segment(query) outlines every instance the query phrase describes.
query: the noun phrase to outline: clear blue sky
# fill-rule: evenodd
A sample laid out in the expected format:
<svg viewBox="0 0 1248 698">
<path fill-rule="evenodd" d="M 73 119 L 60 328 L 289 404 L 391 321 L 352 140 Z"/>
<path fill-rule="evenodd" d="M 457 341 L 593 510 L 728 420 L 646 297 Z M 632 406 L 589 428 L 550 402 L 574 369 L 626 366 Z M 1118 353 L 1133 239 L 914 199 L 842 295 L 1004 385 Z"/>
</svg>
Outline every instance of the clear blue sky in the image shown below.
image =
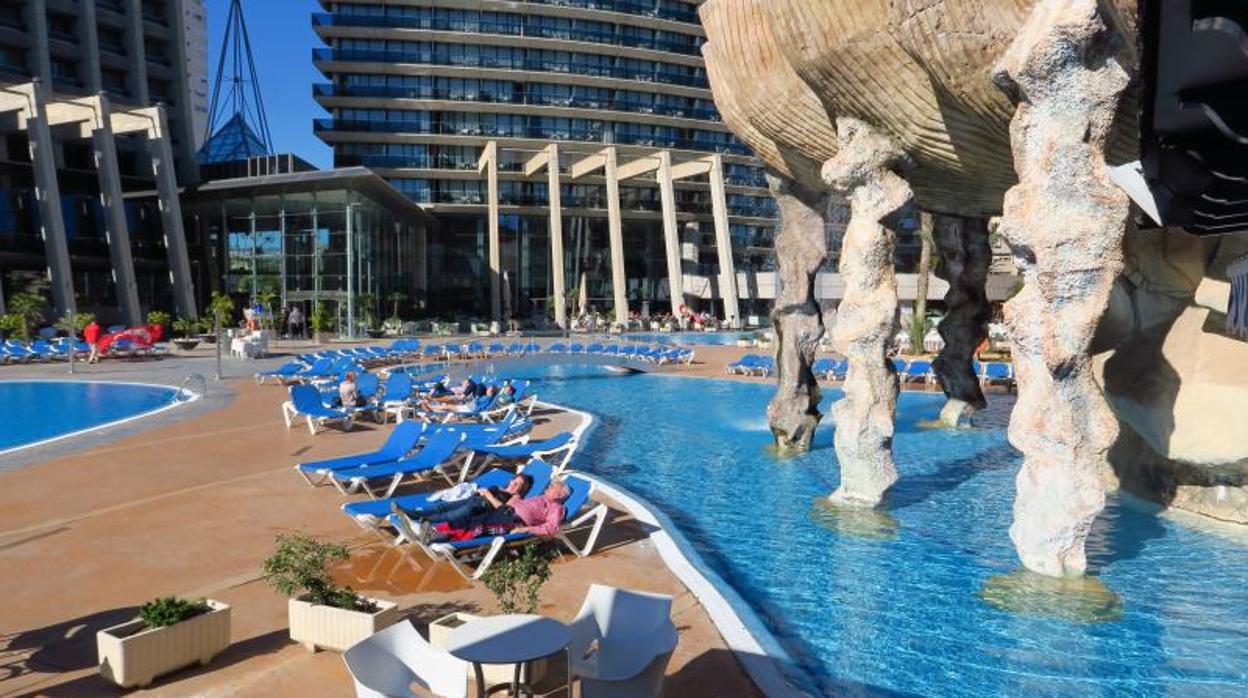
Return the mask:
<svg viewBox="0 0 1248 698">
<path fill-rule="evenodd" d="M 332 166 L 332 155 L 329 147 L 313 135 L 312 120 L 328 114 L 312 99 L 312 83 L 326 80 L 312 65 L 311 50 L 322 45 L 311 28 L 311 13 L 322 10 L 316 0 L 243 0 L 243 7 L 274 145 L 277 152 L 292 152 L 321 168 Z M 214 84 L 221 45 L 230 4 L 229 0 L 206 0 L 209 22 L 209 87 Z"/>
</svg>

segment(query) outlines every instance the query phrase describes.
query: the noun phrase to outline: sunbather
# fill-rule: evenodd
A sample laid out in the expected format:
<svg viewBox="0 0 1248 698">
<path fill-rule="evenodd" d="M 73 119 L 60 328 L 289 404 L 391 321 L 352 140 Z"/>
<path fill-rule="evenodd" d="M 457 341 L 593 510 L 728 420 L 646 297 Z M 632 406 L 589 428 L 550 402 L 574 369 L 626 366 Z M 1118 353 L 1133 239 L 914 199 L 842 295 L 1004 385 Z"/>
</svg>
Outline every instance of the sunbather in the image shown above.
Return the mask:
<svg viewBox="0 0 1248 698">
<path fill-rule="evenodd" d="M 569 487 L 562 480 L 552 480 L 542 496 L 526 499 L 513 497 L 506 506 L 448 519 L 440 523 L 422 522 L 417 532 L 423 544 L 460 540 L 469 540 L 484 535 L 499 535 L 509 533 L 529 533 L 541 536 L 553 535 L 558 532 L 565 513 L 564 501 L 570 493 Z"/>
<path fill-rule="evenodd" d="M 365 405 L 365 400 L 360 396 L 355 371 L 348 371 L 339 386 L 339 396 L 343 407 L 359 407 Z"/>
<path fill-rule="evenodd" d="M 421 511 L 421 518 L 430 523 L 441 523 L 454 520 L 468 519 L 474 516 L 510 506 L 512 502 L 522 500 L 532 487 L 534 477 L 521 473 L 511 478 L 504 488 L 493 487 L 474 490 L 473 494 L 463 499 L 436 504 Z"/>
<path fill-rule="evenodd" d="M 460 396 L 453 395 L 442 398 L 432 398 L 420 400 L 419 406 L 422 411 L 433 413 L 457 413 L 470 414 L 475 412 L 479 409 L 478 405 L 487 406 L 493 402 L 493 399 L 500 389 L 496 386 L 491 386 L 483 389 L 479 394 L 474 386 L 472 392 L 467 392 Z"/>
</svg>

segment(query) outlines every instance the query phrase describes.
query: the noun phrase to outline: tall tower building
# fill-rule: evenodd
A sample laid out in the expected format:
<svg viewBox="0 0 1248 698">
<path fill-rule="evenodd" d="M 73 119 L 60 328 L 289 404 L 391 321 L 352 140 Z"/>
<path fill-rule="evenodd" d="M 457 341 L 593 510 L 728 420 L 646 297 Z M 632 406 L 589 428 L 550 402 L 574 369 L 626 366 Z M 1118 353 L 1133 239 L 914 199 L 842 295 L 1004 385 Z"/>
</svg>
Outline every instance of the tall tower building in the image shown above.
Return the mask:
<svg viewBox="0 0 1248 698">
<path fill-rule="evenodd" d="M 335 166 L 366 165 L 433 213 L 441 225 L 428 242 L 429 306 L 436 312 L 487 312 L 487 182 L 477 171 L 478 160 L 490 141 L 498 145 L 502 274 L 511 316 L 526 317 L 548 311 L 552 292 L 548 226 L 549 196 L 546 174 L 524 175 L 523 164 L 552 141 L 558 144 L 563 172 L 574 162 L 613 145 L 621 163 L 669 150 L 675 164 L 718 153 L 722 158 L 735 265 L 742 272 L 769 264 L 775 214 L 758 161 L 723 125 L 713 103 L 699 50 L 704 38 L 694 0 L 555 0 L 446 2 L 441 0 L 407 0 L 403 3 L 324 0 L 312 23 L 326 47 L 314 50 L 314 63 L 328 80 L 314 87 L 317 100 L 331 115 L 315 122 L 316 133 L 333 148 Z M 562 180 L 566 287 L 602 311 L 613 304 L 605 188 L 601 170 L 595 175 Z M 633 311 L 666 309 L 669 294 L 659 189 L 652 176 L 629 179 L 620 184 L 628 304 Z M 718 270 L 709 183 L 692 179 L 675 184 L 685 288 L 676 290 L 693 306 L 723 312 L 708 289 Z M 742 314 L 757 313 L 748 294 L 742 294 Z"/>
<path fill-rule="evenodd" d="M 206 131 L 209 112 L 210 89 L 208 75 L 208 16 L 204 0 L 181 0 L 182 6 L 187 78 L 191 108 L 192 127 L 191 132 L 194 139 L 194 150 L 201 148 Z"/>
</svg>

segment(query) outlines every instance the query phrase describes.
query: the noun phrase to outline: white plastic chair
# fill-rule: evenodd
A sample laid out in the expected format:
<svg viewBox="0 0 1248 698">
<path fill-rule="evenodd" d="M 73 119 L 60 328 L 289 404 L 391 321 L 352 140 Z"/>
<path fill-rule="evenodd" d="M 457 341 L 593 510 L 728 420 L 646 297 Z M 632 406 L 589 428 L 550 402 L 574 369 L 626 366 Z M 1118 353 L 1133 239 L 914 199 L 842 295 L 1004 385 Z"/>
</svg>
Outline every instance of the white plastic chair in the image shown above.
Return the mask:
<svg viewBox="0 0 1248 698">
<path fill-rule="evenodd" d="M 581 698 L 660 696 L 667 663 L 678 642 L 678 633 L 670 618 L 672 597 L 593 584 L 579 613 L 569 626 L 572 633 L 569 654 L 572 674 L 581 677 Z"/>
<path fill-rule="evenodd" d="M 419 684 L 436 695 L 451 698 L 465 698 L 467 691 L 467 663 L 431 646 L 408 620 L 404 620 L 374 634 L 349 648 L 343 655 L 343 659 L 354 680 L 357 698 L 402 698 L 420 696 L 412 690 L 412 683 Z"/>
</svg>

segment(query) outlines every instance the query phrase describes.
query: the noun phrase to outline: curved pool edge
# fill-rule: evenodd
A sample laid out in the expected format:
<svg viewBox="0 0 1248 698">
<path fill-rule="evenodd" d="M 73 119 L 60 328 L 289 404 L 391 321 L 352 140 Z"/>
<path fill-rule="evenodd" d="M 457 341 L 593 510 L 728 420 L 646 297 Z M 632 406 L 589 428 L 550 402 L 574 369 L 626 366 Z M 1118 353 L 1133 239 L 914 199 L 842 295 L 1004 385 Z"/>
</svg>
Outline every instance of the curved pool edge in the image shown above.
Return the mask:
<svg viewBox="0 0 1248 698">
<path fill-rule="evenodd" d="M 640 497 L 596 475 L 572 468 L 572 472 L 592 482 L 597 489 L 617 503 L 635 519 L 654 528 L 649 537 L 667 568 L 691 592 L 708 615 L 730 650 L 759 690 L 771 698 L 784 698 L 809 695 L 795 687 L 787 677 L 789 673 L 785 668 L 795 666 L 791 658 L 751 607 L 701 557 L 669 518 Z M 537 405 L 577 415 L 581 421 L 572 433 L 578 441 L 587 439 L 600 421 L 591 413 L 550 402 L 536 401 Z"/>
<path fill-rule="evenodd" d="M 112 421 L 6 449 L 0 451 L 0 457 L 11 455 L 130 423 L 162 413 L 184 405 L 188 405 L 202 398 L 201 394 L 184 387 L 138 381 L 93 380 L 45 379 L 33 378 L 14 382 L 47 383 L 88 383 L 127 386 L 139 386 L 164 389 L 174 391 L 175 399 L 167 405 Z M 189 395 L 184 401 L 176 398 L 182 395 Z"/>
</svg>

